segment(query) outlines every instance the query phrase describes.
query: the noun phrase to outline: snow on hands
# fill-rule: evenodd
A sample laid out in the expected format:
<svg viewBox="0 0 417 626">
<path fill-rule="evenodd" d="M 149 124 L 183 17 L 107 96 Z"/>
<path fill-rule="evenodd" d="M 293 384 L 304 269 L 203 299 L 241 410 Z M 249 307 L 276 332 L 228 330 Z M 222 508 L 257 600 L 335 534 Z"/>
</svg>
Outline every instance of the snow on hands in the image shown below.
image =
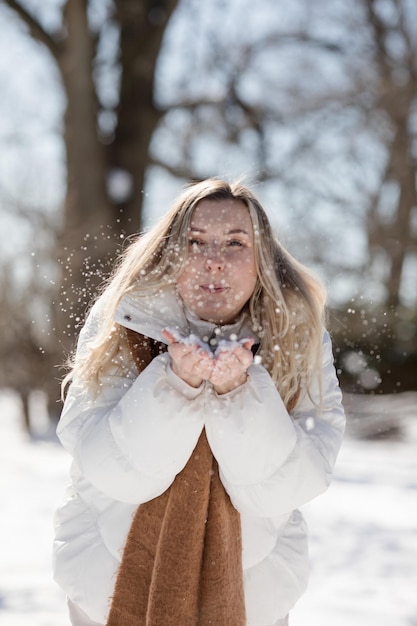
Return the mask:
<svg viewBox="0 0 417 626">
<path fill-rule="evenodd" d="M 199 387 L 204 380 L 211 382 L 216 392 L 222 394 L 232 390 L 244 383 L 247 376 L 247 370 L 254 360 L 251 350 L 253 343 L 253 338 L 246 338 L 239 340 L 220 340 L 214 353 L 211 351 L 210 347 L 195 335 L 183 336 L 176 329 L 168 328 L 163 330 L 163 335 L 169 343 L 168 351 L 171 357 L 173 372 L 193 387 Z"/>
</svg>

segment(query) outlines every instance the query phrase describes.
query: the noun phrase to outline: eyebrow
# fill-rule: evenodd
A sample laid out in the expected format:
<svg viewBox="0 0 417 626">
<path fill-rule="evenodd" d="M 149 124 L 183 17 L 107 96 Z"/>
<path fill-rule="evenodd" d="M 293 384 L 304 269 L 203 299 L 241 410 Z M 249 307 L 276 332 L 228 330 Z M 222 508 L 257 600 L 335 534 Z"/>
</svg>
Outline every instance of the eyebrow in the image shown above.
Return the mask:
<svg viewBox="0 0 417 626">
<path fill-rule="evenodd" d="M 238 228 L 237 229 L 233 229 L 225 231 L 224 232 L 225 235 L 236 234 L 243 234 L 249 236 L 249 234 L 246 230 Z M 204 233 L 208 232 L 205 229 L 197 227 L 191 226 L 190 227 L 190 232 L 195 232 Z"/>
</svg>

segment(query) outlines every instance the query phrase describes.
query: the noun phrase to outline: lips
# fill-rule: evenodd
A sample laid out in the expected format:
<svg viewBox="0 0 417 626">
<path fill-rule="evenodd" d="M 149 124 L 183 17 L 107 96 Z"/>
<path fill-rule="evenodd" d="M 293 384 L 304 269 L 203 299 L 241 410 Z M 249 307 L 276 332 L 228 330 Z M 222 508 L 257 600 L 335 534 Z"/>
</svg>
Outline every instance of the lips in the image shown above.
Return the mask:
<svg viewBox="0 0 417 626">
<path fill-rule="evenodd" d="M 229 287 L 223 285 L 211 283 L 210 284 L 206 284 L 200 285 L 200 288 L 207 293 L 214 294 L 221 294 L 226 292 L 229 288 Z"/>
</svg>

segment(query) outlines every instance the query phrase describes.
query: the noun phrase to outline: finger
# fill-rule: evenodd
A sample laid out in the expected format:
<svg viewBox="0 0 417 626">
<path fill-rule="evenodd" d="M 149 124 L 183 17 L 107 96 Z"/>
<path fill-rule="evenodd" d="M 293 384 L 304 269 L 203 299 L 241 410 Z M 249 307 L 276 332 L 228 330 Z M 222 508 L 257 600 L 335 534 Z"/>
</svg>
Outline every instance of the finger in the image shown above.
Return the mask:
<svg viewBox="0 0 417 626">
<path fill-rule="evenodd" d="M 193 352 L 191 347 L 181 343 L 175 342 L 168 345 L 168 351 L 172 358 L 176 360 L 180 360 L 189 359 Z"/>
<path fill-rule="evenodd" d="M 214 360 L 214 355 L 210 352 L 206 350 L 206 349 L 199 346 L 196 346 L 197 355 L 198 355 L 200 359 L 209 362 L 213 362 Z"/>
<path fill-rule="evenodd" d="M 224 377 L 235 377 L 245 373 L 252 363 L 253 359 L 252 353 L 240 347 L 234 351 L 230 351 L 220 354 L 216 360 L 217 371 L 222 373 Z"/>
<path fill-rule="evenodd" d="M 247 350 L 251 350 L 251 349 L 254 344 L 254 339 L 252 338 L 248 338 L 244 340 L 243 339 L 241 344 L 243 348 Z"/>
<path fill-rule="evenodd" d="M 205 380 L 209 379 L 212 373 L 214 367 L 213 362 L 207 362 L 209 363 L 202 362 L 198 362 L 195 367 L 195 371 Z"/>
<path fill-rule="evenodd" d="M 247 349 L 242 346 L 242 347 L 237 348 L 234 352 L 235 357 L 240 361 L 245 364 L 251 364 L 253 360 L 253 354 L 251 350 Z"/>
<path fill-rule="evenodd" d="M 218 353 L 215 360 L 224 363 L 233 363 L 237 360 L 239 360 L 239 355 L 245 354 L 248 352 L 239 346 L 232 349 L 228 349 L 222 350 Z"/>
<path fill-rule="evenodd" d="M 245 362 L 253 360 L 253 354 L 251 348 L 253 344 L 253 339 L 249 339 L 244 343 L 240 344 L 232 351 L 237 358 Z"/>
<path fill-rule="evenodd" d="M 210 381 L 215 385 L 225 381 L 227 379 L 225 370 L 224 370 L 216 365 L 215 365 L 212 370 L 212 371 L 210 375 Z"/>
<path fill-rule="evenodd" d="M 214 366 L 214 360 L 211 354 L 207 353 L 207 351 L 203 349 L 199 348 L 198 348 L 194 355 L 196 361 L 202 368 L 207 369 L 207 368 L 211 371 Z"/>
<path fill-rule="evenodd" d="M 171 344 L 172 343 L 176 343 L 177 341 L 177 339 L 172 333 L 169 329 L 165 328 L 162 330 L 162 334 L 165 339 Z"/>
<path fill-rule="evenodd" d="M 216 361 L 213 368 L 212 373 L 217 379 L 229 378 L 234 375 L 234 369 L 230 362 L 224 361 Z"/>
</svg>

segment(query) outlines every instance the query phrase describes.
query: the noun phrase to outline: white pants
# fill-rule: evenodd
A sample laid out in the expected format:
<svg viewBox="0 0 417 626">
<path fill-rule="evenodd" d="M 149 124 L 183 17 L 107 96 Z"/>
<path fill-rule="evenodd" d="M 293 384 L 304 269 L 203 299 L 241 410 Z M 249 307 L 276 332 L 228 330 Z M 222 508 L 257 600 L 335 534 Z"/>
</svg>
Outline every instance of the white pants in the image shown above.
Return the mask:
<svg viewBox="0 0 417 626">
<path fill-rule="evenodd" d="M 83 610 L 81 609 L 70 600 L 68 600 L 68 605 L 70 618 L 72 626 L 105 626 L 91 620 Z M 288 615 L 286 618 L 278 620 L 273 626 L 288 626 Z"/>
</svg>

